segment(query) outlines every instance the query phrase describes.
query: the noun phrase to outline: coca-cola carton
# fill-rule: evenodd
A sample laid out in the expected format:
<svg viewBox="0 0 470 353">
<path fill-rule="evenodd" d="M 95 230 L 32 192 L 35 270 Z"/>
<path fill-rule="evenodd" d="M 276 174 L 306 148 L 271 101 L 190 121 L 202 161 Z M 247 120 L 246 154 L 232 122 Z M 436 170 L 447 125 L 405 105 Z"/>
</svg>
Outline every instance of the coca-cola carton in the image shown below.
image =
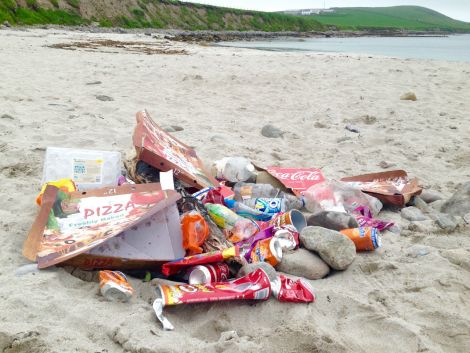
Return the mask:
<svg viewBox="0 0 470 353">
<path fill-rule="evenodd" d="M 316 184 L 320 183 L 324 181 L 324 177 L 320 169 L 314 168 L 290 168 L 272 167 L 268 167 L 266 171 L 281 182 L 284 186 L 292 190 L 295 195 L 300 196 L 302 192 L 306 190 L 310 187 Z"/>
</svg>

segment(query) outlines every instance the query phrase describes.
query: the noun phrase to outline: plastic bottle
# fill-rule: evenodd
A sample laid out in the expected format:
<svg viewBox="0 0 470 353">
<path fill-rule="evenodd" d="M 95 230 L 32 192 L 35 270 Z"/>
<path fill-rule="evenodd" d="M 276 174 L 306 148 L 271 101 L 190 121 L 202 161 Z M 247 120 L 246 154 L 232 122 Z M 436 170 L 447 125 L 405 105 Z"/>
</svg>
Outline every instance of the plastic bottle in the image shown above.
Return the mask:
<svg viewBox="0 0 470 353">
<path fill-rule="evenodd" d="M 234 200 L 228 199 L 224 201 L 228 208 L 229 208 L 237 214 L 243 217 L 252 219 L 258 221 L 268 221 L 272 218 L 273 214 L 265 213 L 250 207 L 240 202 Z"/>
<path fill-rule="evenodd" d="M 246 201 L 250 199 L 265 198 L 281 198 L 285 199 L 285 210 L 288 211 L 294 209 L 300 209 L 304 206 L 303 199 L 287 193 L 283 192 L 269 184 L 261 184 L 245 183 L 241 182 L 236 184 L 233 188 L 235 195 L 235 200 L 240 201 L 248 205 L 249 205 L 257 201 Z"/>
<path fill-rule="evenodd" d="M 252 163 L 247 159 L 243 157 L 226 157 L 213 163 L 212 171 L 215 177 L 220 180 L 225 180 L 231 182 L 235 182 L 246 181 L 255 179 L 256 174 L 254 173 L 255 169 Z"/>
<path fill-rule="evenodd" d="M 183 238 L 183 248 L 189 252 L 188 256 L 202 253 L 202 249 L 201 246 L 207 238 L 209 234 L 209 227 L 203 216 L 199 212 L 195 211 L 190 211 L 183 214 L 181 219 L 181 223 Z"/>
<path fill-rule="evenodd" d="M 207 203 L 205 206 L 209 214 L 212 219 L 217 225 L 230 233 L 228 240 L 234 243 L 247 239 L 252 236 L 259 231 L 258 225 L 252 221 L 246 218 L 240 216 L 228 208 L 222 205 L 216 204 Z"/>
</svg>

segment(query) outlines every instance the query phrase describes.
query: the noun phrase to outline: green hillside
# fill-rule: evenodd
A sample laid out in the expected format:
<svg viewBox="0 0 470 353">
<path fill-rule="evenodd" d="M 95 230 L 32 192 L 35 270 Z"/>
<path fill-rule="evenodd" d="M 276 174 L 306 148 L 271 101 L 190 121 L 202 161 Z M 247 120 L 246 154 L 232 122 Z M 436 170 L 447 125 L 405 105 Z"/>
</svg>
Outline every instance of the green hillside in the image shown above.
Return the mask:
<svg viewBox="0 0 470 353">
<path fill-rule="evenodd" d="M 335 12 L 309 16 L 327 26 L 334 26 L 340 29 L 353 29 L 357 30 L 368 29 L 399 29 L 424 31 L 433 30 L 439 30 L 453 32 L 470 32 L 470 23 L 455 20 L 440 13 L 427 8 L 415 6 L 393 6 L 395 7 L 359 8 L 334 8 Z"/>
<path fill-rule="evenodd" d="M 145 27 L 182 29 L 187 30 L 237 30 L 244 31 L 248 30 L 271 31 L 298 31 L 303 32 L 323 29 L 322 25 L 311 17 L 302 17 L 273 13 L 240 10 L 166 0 L 119 0 L 115 1 L 105 0 L 0 0 L 0 24 L 6 21 L 13 25 L 56 24 L 71 25 L 89 24 L 96 21 L 103 27 L 117 26 L 131 28 Z"/>
</svg>

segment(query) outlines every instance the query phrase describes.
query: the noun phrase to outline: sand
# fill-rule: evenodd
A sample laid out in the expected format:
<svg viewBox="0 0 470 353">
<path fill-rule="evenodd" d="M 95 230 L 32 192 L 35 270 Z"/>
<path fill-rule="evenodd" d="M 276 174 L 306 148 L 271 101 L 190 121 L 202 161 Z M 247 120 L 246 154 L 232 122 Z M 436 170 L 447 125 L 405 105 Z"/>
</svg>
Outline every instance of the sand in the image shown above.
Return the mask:
<svg viewBox="0 0 470 353">
<path fill-rule="evenodd" d="M 340 54 L 284 53 L 170 43 L 140 34 L 97 34 L 52 30 L 0 30 L 0 263 L 0 352 L 433 352 L 468 352 L 470 337 L 470 230 L 462 227 L 453 233 L 409 231 L 397 211 L 383 211 L 382 218 L 395 220 L 402 228 L 401 234 L 384 233 L 382 250 L 358 256 L 350 268 L 313 282 L 318 301 L 310 305 L 282 304 L 273 299 L 263 303 L 222 303 L 179 306 L 166 311 L 177 331 L 164 333 L 144 295 L 146 287 L 137 280 L 132 280 L 139 294 L 128 304 L 108 303 L 98 293 L 96 283 L 84 281 L 58 267 L 17 277 L 16 268 L 28 263 L 20 251 L 37 211 L 34 200 L 40 184 L 45 147 L 50 146 L 126 151 L 132 150 L 131 137 L 137 110 L 147 108 L 158 124 L 184 127 L 174 135 L 194 147 L 206 164 L 223 156 L 242 155 L 261 165 L 321 167 L 326 177 L 333 178 L 382 170 L 379 163 L 385 161 L 420 178 L 422 185 L 450 196 L 460 184 L 470 179 L 470 63 L 423 61 Z M 99 39 L 146 42 L 167 49 L 185 50 L 187 54 L 155 54 L 109 47 L 69 50 L 50 48 L 46 45 Z M 286 131 L 282 138 L 268 139 L 260 135 L 261 126 L 270 123 Z M 418 101 L 403 101 L 398 98 L 405 92 L 414 91 Z M 350 123 L 360 130 L 359 135 L 344 129 Z M 113 100 L 97 100 L 101 94 Z"/>
</svg>

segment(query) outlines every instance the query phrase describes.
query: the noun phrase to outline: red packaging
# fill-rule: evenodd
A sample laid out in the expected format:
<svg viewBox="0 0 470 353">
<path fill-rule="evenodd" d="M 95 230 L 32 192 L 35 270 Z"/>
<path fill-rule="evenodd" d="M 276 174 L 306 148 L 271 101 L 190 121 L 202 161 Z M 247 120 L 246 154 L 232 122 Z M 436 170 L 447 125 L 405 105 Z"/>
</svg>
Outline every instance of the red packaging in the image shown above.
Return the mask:
<svg viewBox="0 0 470 353">
<path fill-rule="evenodd" d="M 304 279 L 299 279 L 295 281 L 288 278 L 282 275 L 280 275 L 277 280 L 272 282 L 272 288 L 273 294 L 279 301 L 284 302 L 311 303 L 315 301 L 315 297 L 312 286 Z"/>
<path fill-rule="evenodd" d="M 271 167 L 267 167 L 267 172 L 277 179 L 286 187 L 292 190 L 297 196 L 301 195 L 301 192 L 306 190 L 313 185 L 317 184 L 325 180 L 320 169 L 314 168 L 291 168 Z"/>
<path fill-rule="evenodd" d="M 173 275 L 177 273 L 185 267 L 204 264 L 213 263 L 223 261 L 230 258 L 239 256 L 239 246 L 235 246 L 219 251 L 215 251 L 186 257 L 169 262 L 165 263 L 162 267 L 162 273 L 167 276 Z"/>
<path fill-rule="evenodd" d="M 163 307 L 169 305 L 175 305 L 187 303 L 196 303 L 235 300 L 245 299 L 264 300 L 270 299 L 271 291 L 271 285 L 267 274 L 262 269 L 258 269 L 245 276 L 228 282 L 217 282 L 209 284 L 183 285 L 160 285 L 156 290 L 160 292 L 161 298 L 154 300 L 153 307 L 158 318 L 163 324 L 164 329 L 172 331 L 173 327 L 163 315 Z"/>
</svg>

